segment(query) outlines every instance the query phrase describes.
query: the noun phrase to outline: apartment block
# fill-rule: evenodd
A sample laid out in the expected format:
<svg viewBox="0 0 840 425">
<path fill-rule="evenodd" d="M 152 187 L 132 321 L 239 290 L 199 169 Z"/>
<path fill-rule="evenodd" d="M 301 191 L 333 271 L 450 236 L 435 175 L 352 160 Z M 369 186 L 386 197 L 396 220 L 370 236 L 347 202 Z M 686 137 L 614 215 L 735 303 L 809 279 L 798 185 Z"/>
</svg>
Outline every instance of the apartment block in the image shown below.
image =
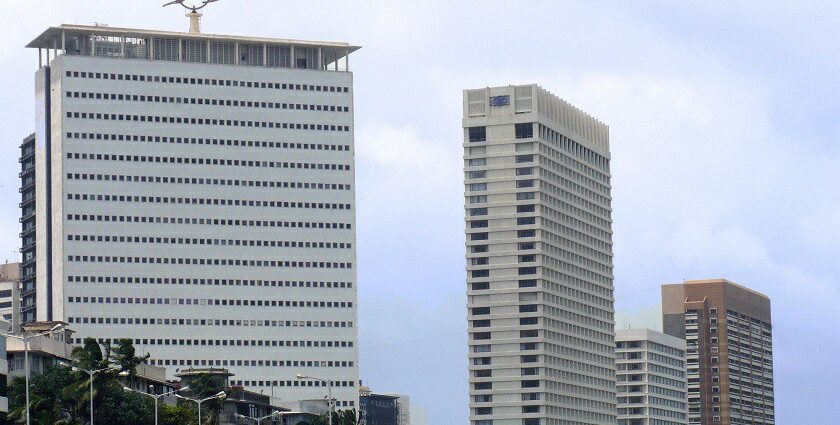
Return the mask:
<svg viewBox="0 0 840 425">
<path fill-rule="evenodd" d="M 686 345 L 685 340 L 647 329 L 616 330 L 616 362 L 618 425 L 688 425 L 686 366 Z"/>
<path fill-rule="evenodd" d="M 40 67 L 36 73 L 36 132 L 22 146 L 23 223 L 22 246 L 24 254 L 24 314 L 27 321 L 65 321 L 76 330 L 75 344 L 87 336 L 107 341 L 130 337 L 139 351 L 151 353 L 150 363 L 172 372 L 190 368 L 224 367 L 236 375 L 237 383 L 287 400 L 324 398 L 330 380 L 340 409 L 356 406 L 358 374 L 353 107 L 353 80 L 348 55 L 359 48 L 345 43 L 61 24 L 47 29 L 26 46 L 38 50 Z M 297 380 L 296 373 L 321 379 Z"/>
<path fill-rule="evenodd" d="M 775 425 L 771 310 L 770 299 L 762 294 L 724 279 L 690 281 L 662 286 L 663 325 L 665 333 L 686 340 L 687 356 L 689 423 L 707 425 Z"/>
<path fill-rule="evenodd" d="M 616 418 L 610 162 L 608 126 L 535 84 L 466 90 L 463 95 L 463 130 L 469 349 L 470 425 L 534 425 L 615 424 Z"/>
</svg>

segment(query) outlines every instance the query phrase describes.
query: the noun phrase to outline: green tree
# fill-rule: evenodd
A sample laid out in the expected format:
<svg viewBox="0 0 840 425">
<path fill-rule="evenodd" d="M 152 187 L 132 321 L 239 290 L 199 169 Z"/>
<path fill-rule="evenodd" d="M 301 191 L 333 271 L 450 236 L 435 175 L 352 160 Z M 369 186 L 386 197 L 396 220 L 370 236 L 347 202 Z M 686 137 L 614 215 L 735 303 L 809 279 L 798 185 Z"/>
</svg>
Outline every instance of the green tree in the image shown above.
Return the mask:
<svg viewBox="0 0 840 425">
<path fill-rule="evenodd" d="M 74 348 L 72 355 L 74 365 L 87 370 L 111 369 L 97 373 L 93 378 L 94 394 L 94 415 L 97 423 L 113 425 L 137 425 L 154 423 L 154 407 L 152 399 L 141 395 L 124 391 L 118 375 L 122 370 L 134 375 L 136 366 L 145 362 L 148 357 L 137 357 L 130 340 L 121 340 L 114 349 L 109 345 L 101 345 L 93 339 L 86 338 L 81 347 Z M 74 372 L 64 367 L 48 368 L 43 374 L 30 377 L 30 415 L 34 425 L 83 425 L 90 422 L 90 388 L 91 378 L 88 373 L 80 370 Z M 12 381 L 9 386 L 10 412 L 7 419 L 12 423 L 25 423 L 25 380 L 20 378 Z"/>
<path fill-rule="evenodd" d="M 209 374 L 199 374 L 189 382 L 190 389 L 187 396 L 193 399 L 202 399 L 213 396 L 226 389 L 218 379 L 213 379 L 213 376 Z M 218 416 L 224 401 L 217 399 L 212 399 L 201 404 L 202 416 L 202 425 L 210 425 L 217 424 L 219 420 Z M 182 408 L 187 409 L 193 414 L 192 422 L 186 422 L 185 424 L 197 423 L 197 404 L 192 401 L 178 399 L 178 406 Z"/>
<path fill-rule="evenodd" d="M 333 425 L 358 425 L 358 416 L 354 408 L 349 410 L 340 410 L 333 413 L 333 419 L 332 421 Z M 314 418 L 307 423 L 303 423 L 299 425 L 329 425 L 329 413 L 321 416 Z"/>
<path fill-rule="evenodd" d="M 136 374 L 136 367 L 147 362 L 150 356 L 149 353 L 141 357 L 136 356 L 136 352 L 131 339 L 120 339 L 116 347 L 113 347 L 110 351 L 110 360 L 113 364 L 119 366 L 120 371 L 128 371 L 131 377 Z"/>
<path fill-rule="evenodd" d="M 197 414 L 192 410 L 179 404 L 180 405 L 173 406 L 165 404 L 161 404 L 160 409 L 160 425 L 177 425 L 194 424 L 197 420 Z"/>
<path fill-rule="evenodd" d="M 31 377 L 30 386 L 30 415 L 32 423 L 40 425 L 65 424 L 79 424 L 73 420 L 75 401 L 70 397 L 70 393 L 65 390 L 75 385 L 75 378 L 67 369 L 51 368 L 42 374 Z M 13 379 L 8 388 L 10 411 L 7 418 L 10 423 L 25 423 L 26 412 L 25 407 L 25 379 L 21 377 Z"/>
</svg>

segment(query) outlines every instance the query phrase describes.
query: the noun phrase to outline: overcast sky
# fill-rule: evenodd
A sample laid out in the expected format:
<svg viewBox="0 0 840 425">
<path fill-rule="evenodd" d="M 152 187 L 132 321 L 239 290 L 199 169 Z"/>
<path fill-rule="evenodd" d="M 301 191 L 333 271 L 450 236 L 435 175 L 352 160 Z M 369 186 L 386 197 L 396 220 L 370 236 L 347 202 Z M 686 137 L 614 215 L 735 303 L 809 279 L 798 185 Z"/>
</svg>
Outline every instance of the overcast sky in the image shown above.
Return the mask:
<svg viewBox="0 0 840 425">
<path fill-rule="evenodd" d="M 361 365 L 362 379 L 377 391 L 407 393 L 433 425 L 466 424 L 468 412 L 462 168 L 461 89 L 535 82 L 610 125 L 614 203 L 615 281 L 619 327 L 660 327 L 658 285 L 689 279 L 724 277 L 771 296 L 773 310 L 777 424 L 836 424 L 840 406 L 840 330 L 840 149 L 837 144 L 840 127 L 840 44 L 837 39 L 840 5 L 835 2 L 565 2 L 429 1 L 354 2 L 221 0 L 205 10 L 204 32 L 290 38 L 347 41 L 364 47 L 350 58 L 355 82 Z M 159 7 L 164 1 L 37 1 L 4 0 L 0 12 L 0 139 L 4 147 L 0 162 L 0 261 L 18 247 L 18 145 L 33 129 L 33 78 L 38 56 L 22 47 L 51 24 L 74 23 L 186 31 L 187 21 L 180 9 Z"/>
</svg>

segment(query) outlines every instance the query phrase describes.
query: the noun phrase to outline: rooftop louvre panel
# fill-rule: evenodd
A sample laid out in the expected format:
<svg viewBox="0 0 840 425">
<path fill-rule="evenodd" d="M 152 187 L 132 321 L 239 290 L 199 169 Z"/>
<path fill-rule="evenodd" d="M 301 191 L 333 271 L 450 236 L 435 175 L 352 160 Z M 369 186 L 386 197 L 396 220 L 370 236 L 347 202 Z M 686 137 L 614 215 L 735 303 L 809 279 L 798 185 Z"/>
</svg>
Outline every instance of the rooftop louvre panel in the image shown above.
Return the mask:
<svg viewBox="0 0 840 425">
<path fill-rule="evenodd" d="M 121 59 L 165 60 L 280 68 L 295 68 L 328 71 L 349 71 L 349 54 L 361 48 L 344 42 L 315 41 L 200 33 L 196 34 L 180 32 L 63 24 L 57 27 L 50 27 L 25 47 L 39 49 L 39 53 L 46 51 L 47 63 L 52 52 L 52 59 L 62 54 L 70 55 L 106 57 Z M 198 46 L 208 50 L 199 56 L 193 50 Z"/>
</svg>

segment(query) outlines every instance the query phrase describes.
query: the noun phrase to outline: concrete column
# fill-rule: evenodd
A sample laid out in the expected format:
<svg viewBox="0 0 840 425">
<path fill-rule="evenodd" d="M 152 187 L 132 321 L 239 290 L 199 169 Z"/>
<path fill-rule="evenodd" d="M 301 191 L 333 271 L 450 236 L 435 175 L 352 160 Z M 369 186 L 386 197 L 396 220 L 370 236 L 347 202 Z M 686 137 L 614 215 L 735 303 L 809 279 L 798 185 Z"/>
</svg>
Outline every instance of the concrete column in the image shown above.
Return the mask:
<svg viewBox="0 0 840 425">
<path fill-rule="evenodd" d="M 290 48 L 290 56 L 291 68 L 296 68 L 295 45 L 291 45 Z"/>
<path fill-rule="evenodd" d="M 234 54 L 235 56 L 234 60 L 234 64 L 239 65 L 240 63 L 239 44 L 239 42 L 235 42 L 234 45 Z"/>
<path fill-rule="evenodd" d="M 262 64 L 265 68 L 267 65 L 267 44 L 264 43 L 263 46 L 263 59 Z"/>
</svg>

